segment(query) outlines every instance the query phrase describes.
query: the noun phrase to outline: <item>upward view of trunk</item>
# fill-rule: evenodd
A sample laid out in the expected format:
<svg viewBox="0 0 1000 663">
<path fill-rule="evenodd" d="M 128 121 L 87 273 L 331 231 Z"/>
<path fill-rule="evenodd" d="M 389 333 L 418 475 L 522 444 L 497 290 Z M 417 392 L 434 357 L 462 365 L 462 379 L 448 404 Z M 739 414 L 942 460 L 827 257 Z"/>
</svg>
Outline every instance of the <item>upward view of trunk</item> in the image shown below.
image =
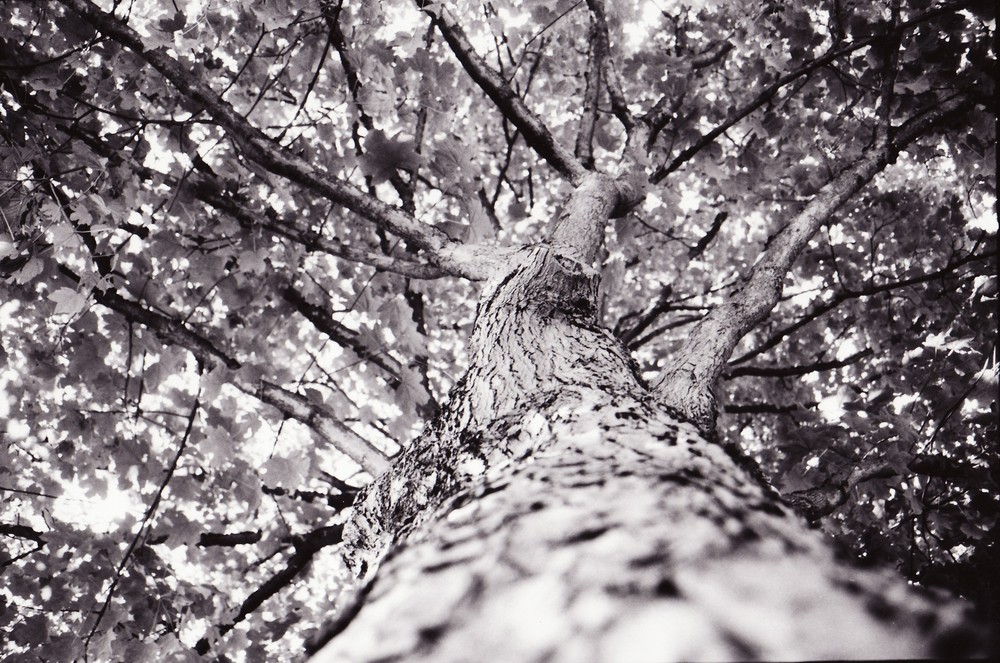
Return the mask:
<svg viewBox="0 0 1000 663">
<path fill-rule="evenodd" d="M 675 415 L 640 378 L 627 351 L 595 321 L 596 272 L 590 267 L 601 239 L 588 229 L 611 210 L 609 182 L 591 181 L 578 188 L 547 243 L 523 249 L 485 286 L 471 343 L 470 367 L 438 419 L 361 498 L 345 533 L 350 559 L 362 579 L 356 597 L 346 600 L 315 661 L 635 661 L 902 657 L 970 654 L 975 640 L 963 633 L 961 607 L 937 604 L 911 590 L 890 571 L 860 570 L 836 559 L 832 549 L 736 454 L 731 454 Z"/>
</svg>

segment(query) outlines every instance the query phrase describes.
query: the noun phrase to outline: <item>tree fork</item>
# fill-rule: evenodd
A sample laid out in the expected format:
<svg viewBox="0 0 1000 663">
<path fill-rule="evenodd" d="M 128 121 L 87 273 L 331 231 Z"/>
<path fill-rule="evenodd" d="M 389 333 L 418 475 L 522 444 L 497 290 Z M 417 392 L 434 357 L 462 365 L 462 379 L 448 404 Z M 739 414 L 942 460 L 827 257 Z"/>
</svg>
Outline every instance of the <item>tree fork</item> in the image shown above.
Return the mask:
<svg viewBox="0 0 1000 663">
<path fill-rule="evenodd" d="M 344 532 L 348 562 L 365 581 L 344 605 L 315 661 L 624 661 L 647 660 L 908 657 L 940 653 L 936 646 L 965 628 L 959 605 L 937 606 L 906 588 L 892 572 L 860 571 L 835 558 L 827 542 L 735 458 L 664 406 L 643 384 L 627 350 L 594 320 L 596 277 L 584 262 L 599 245 L 582 228 L 614 207 L 614 197 L 596 194 L 608 187 L 597 180 L 576 191 L 566 207 L 583 215 L 563 214 L 549 243 L 523 249 L 484 288 L 471 341 L 470 365 L 441 414 L 382 477 L 362 491 Z"/>
</svg>

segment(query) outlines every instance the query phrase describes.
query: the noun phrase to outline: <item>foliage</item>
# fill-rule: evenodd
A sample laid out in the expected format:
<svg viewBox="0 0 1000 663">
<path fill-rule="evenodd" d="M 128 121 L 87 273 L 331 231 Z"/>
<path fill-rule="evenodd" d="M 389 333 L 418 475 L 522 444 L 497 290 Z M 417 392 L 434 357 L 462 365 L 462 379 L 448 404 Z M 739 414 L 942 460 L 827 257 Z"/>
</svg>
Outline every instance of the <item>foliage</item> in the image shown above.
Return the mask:
<svg viewBox="0 0 1000 663">
<path fill-rule="evenodd" d="M 465 337 L 475 312 L 476 283 L 452 276 L 425 236 L 505 247 L 540 241 L 569 189 L 552 157 L 512 111 L 483 90 L 430 19 L 436 3 L 251 0 L 114 3 L 115 15 L 137 32 L 146 48 L 180 64 L 173 82 L 122 39 L 99 30 L 59 2 L 4 0 L 0 37 L 0 267 L 4 281 L 0 313 L 0 411 L 6 424 L 0 447 L 1 653 L 13 660 L 193 660 L 208 649 L 234 660 L 291 660 L 333 603 L 343 570 L 337 557 L 338 528 L 371 460 L 406 446 L 463 370 Z M 995 140 L 995 22 L 991 3 L 907 1 L 895 12 L 885 2 L 608 2 L 610 46 L 627 108 L 652 118 L 654 182 L 645 202 L 610 228 L 602 288 L 603 322 L 631 347 L 650 378 L 670 359 L 695 322 L 735 289 L 779 230 L 827 181 L 871 145 L 886 106 L 896 127 L 960 94 L 973 108 L 948 117 L 825 222 L 785 279 L 784 296 L 768 320 L 744 338 L 718 388 L 721 436 L 752 451 L 782 493 L 832 486 L 846 497 L 821 522 L 861 558 L 892 560 L 904 573 L 986 601 L 970 578 L 997 563 L 1000 450 L 997 446 Z M 472 46 L 558 139 L 603 170 L 616 167 L 624 136 L 614 96 L 600 89 L 588 98 L 595 44 L 587 2 L 519 0 L 484 3 L 452 3 Z M 314 183 L 340 181 L 418 220 L 419 231 L 408 233 Z M 209 88 L 271 141 L 258 150 L 238 119 L 227 125 L 194 84 Z M 593 140 L 578 141 L 590 116 Z"/>
</svg>

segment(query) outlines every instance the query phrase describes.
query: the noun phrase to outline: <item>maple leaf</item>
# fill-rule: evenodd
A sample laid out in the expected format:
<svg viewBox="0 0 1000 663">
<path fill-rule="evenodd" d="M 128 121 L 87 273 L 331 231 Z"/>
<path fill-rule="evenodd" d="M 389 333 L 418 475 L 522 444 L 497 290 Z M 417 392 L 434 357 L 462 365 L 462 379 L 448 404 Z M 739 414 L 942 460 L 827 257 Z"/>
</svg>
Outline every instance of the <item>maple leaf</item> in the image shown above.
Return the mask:
<svg viewBox="0 0 1000 663">
<path fill-rule="evenodd" d="M 62 287 L 50 293 L 48 299 L 56 304 L 54 315 L 67 315 L 71 317 L 75 316 L 81 312 L 87 305 L 88 297 L 74 288 Z"/>
<path fill-rule="evenodd" d="M 399 133 L 389 137 L 381 130 L 375 130 L 368 133 L 364 142 L 365 152 L 360 158 L 362 169 L 376 183 L 387 181 L 399 170 L 410 171 L 419 167 L 423 161 L 421 155 L 417 153 L 413 142 L 399 138 Z"/>
</svg>

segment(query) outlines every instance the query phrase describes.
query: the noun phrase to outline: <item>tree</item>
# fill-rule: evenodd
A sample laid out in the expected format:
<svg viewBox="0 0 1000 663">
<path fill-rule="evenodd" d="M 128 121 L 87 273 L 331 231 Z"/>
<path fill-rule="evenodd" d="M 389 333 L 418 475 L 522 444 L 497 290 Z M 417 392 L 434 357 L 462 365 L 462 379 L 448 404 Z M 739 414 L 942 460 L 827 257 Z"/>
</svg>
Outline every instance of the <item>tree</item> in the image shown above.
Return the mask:
<svg viewBox="0 0 1000 663">
<path fill-rule="evenodd" d="M 989 647 L 957 593 L 1000 631 L 997 411 L 996 65 L 994 5 L 983 2 L 583 2 L 350 2 L 319 0 L 161 3 L 5 0 L 0 36 L 2 334 L 4 443 L 0 450 L 0 536 L 4 542 L 0 653 L 11 660 L 294 660 L 319 650 L 318 660 L 629 660 L 972 655 Z M 914 591 L 886 562 L 924 588 Z"/>
</svg>

